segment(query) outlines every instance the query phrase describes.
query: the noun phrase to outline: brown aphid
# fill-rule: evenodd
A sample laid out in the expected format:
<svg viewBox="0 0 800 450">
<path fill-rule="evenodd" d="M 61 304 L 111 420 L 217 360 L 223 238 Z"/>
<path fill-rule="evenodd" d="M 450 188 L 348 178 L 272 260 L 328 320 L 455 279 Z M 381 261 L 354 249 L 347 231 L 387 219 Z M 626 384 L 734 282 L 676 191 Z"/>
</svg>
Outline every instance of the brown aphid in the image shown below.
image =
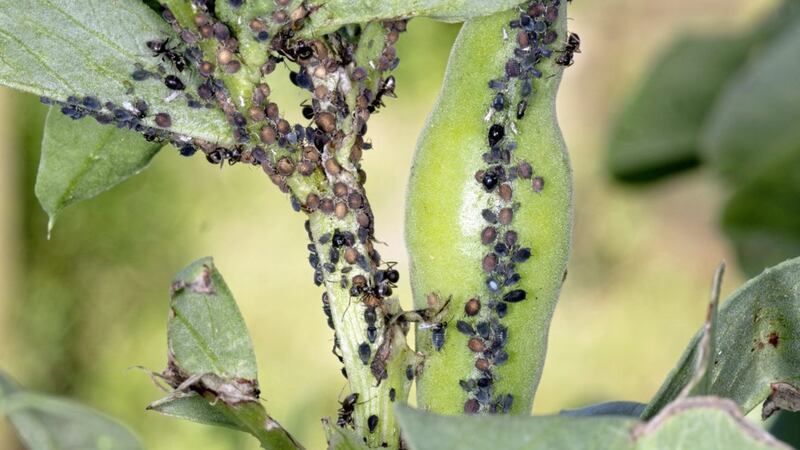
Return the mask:
<svg viewBox="0 0 800 450">
<path fill-rule="evenodd" d="M 434 292 L 432 292 L 428 294 L 426 298 L 427 304 L 429 308 L 433 308 L 438 306 L 440 298 L 439 295 Z"/>
<path fill-rule="evenodd" d="M 336 182 L 333 187 L 334 195 L 341 198 L 345 197 L 348 193 L 348 188 L 346 184 L 342 182 Z"/>
<path fill-rule="evenodd" d="M 517 169 L 517 173 L 520 177 L 524 179 L 530 179 L 533 173 L 533 169 L 530 164 L 526 162 L 521 162 L 523 163 L 520 163 Z"/>
<path fill-rule="evenodd" d="M 490 273 L 494 271 L 497 266 L 498 262 L 498 256 L 494 253 L 488 253 L 483 259 L 482 263 L 482 267 L 485 272 Z"/>
<path fill-rule="evenodd" d="M 171 118 L 169 114 L 165 113 L 159 113 L 155 115 L 155 123 L 158 127 L 165 128 L 169 128 L 171 125 Z"/>
<path fill-rule="evenodd" d="M 248 114 L 250 118 L 254 121 L 259 121 L 263 120 L 266 116 L 263 110 L 257 107 L 253 106 L 248 109 Z"/>
<path fill-rule="evenodd" d="M 283 176 L 287 176 L 291 175 L 294 171 L 294 164 L 291 159 L 287 157 L 283 157 L 278 160 L 276 166 L 277 172 Z"/>
<path fill-rule="evenodd" d="M 306 146 L 303 150 L 303 157 L 309 161 L 314 162 L 319 162 L 320 158 L 320 153 L 315 147 L 311 146 Z"/>
<path fill-rule="evenodd" d="M 399 39 L 399 37 L 400 33 L 396 30 L 392 30 L 387 34 L 386 38 L 387 42 L 392 43 L 396 43 Z"/>
<path fill-rule="evenodd" d="M 223 48 L 218 51 L 217 55 L 217 59 L 218 63 L 224 66 L 228 64 L 234 60 L 234 54 L 229 50 Z"/>
<path fill-rule="evenodd" d="M 345 204 L 340 202 L 336 204 L 335 209 L 335 216 L 339 219 L 344 219 L 346 216 L 348 212 L 348 208 Z"/>
<path fill-rule="evenodd" d="M 210 18 L 205 14 L 199 14 L 194 17 L 194 21 L 196 26 L 199 27 L 209 24 Z"/>
<path fill-rule="evenodd" d="M 503 225 L 507 225 L 511 223 L 513 219 L 513 210 L 510 208 L 503 208 L 499 211 L 498 218 L 499 222 Z"/>
<path fill-rule="evenodd" d="M 290 13 L 290 17 L 292 21 L 297 21 L 304 18 L 306 15 L 306 9 L 301 5 Z"/>
<path fill-rule="evenodd" d="M 270 126 L 265 126 L 260 129 L 259 136 L 262 142 L 266 144 L 271 144 L 275 142 L 276 138 L 276 133 L 274 129 Z"/>
<path fill-rule="evenodd" d="M 333 200 L 329 198 L 325 198 L 321 200 L 320 205 L 320 211 L 321 211 L 326 214 L 331 214 L 334 210 L 335 206 Z"/>
<path fill-rule="evenodd" d="M 283 10 L 278 10 L 273 13 L 272 18 L 274 22 L 279 23 L 283 23 L 287 21 L 288 17 L 287 13 Z"/>
<path fill-rule="evenodd" d="M 479 406 L 480 408 L 479 402 L 475 399 L 470 399 L 465 402 L 464 407 L 464 413 L 469 415 L 472 414 L 476 414 L 479 410 Z"/>
<path fill-rule="evenodd" d="M 278 131 L 282 134 L 287 134 L 291 132 L 291 126 L 287 120 L 283 119 L 279 119 L 276 124 Z"/>
<path fill-rule="evenodd" d="M 271 89 L 269 85 L 265 83 L 262 83 L 258 85 L 257 90 L 264 98 L 268 98 L 271 93 Z"/>
<path fill-rule="evenodd" d="M 256 33 L 265 30 L 265 26 L 263 22 L 261 20 L 257 19 L 253 19 L 249 24 L 250 30 Z"/>
<path fill-rule="evenodd" d="M 267 106 L 266 111 L 267 115 L 271 120 L 276 121 L 279 119 L 279 109 L 277 104 L 273 102 L 270 102 Z"/>
<path fill-rule="evenodd" d="M 490 362 L 486 359 L 484 358 L 480 358 L 475 361 L 475 367 L 479 370 L 483 372 L 489 371 L 491 367 L 491 366 Z"/>
<path fill-rule="evenodd" d="M 313 193 L 309 193 L 306 199 L 305 207 L 309 212 L 313 212 L 317 210 L 320 204 L 320 200 L 318 195 Z"/>
<path fill-rule="evenodd" d="M 544 179 L 538 176 L 533 178 L 532 183 L 532 187 L 534 191 L 534 192 L 539 193 L 543 190 L 544 186 Z"/>
<path fill-rule="evenodd" d="M 478 353 L 483 352 L 486 348 L 484 343 L 483 342 L 483 341 L 478 338 L 471 338 L 468 342 L 468 348 L 472 351 Z"/>
<path fill-rule="evenodd" d="M 502 184 L 499 188 L 499 195 L 500 197 L 503 201 L 508 202 L 512 199 L 513 192 L 511 186 L 508 184 Z"/>
<path fill-rule="evenodd" d="M 351 279 L 353 287 L 357 287 L 360 288 L 366 286 L 367 282 L 366 278 L 362 275 L 356 275 Z"/>
<path fill-rule="evenodd" d="M 332 175 L 338 175 L 341 171 L 342 169 L 339 163 L 333 158 L 329 158 L 329 159 L 325 161 L 325 168 L 326 172 Z"/>
<path fill-rule="evenodd" d="M 328 88 L 324 85 L 319 85 L 315 87 L 314 94 L 316 98 L 321 100 L 322 99 L 326 98 L 329 93 L 329 92 Z"/>
<path fill-rule="evenodd" d="M 336 120 L 333 114 L 326 112 L 321 112 L 316 115 L 315 120 L 316 125 L 325 132 L 329 133 L 335 130 L 336 124 Z"/>
<path fill-rule="evenodd" d="M 353 247 L 349 247 L 345 249 L 344 254 L 344 258 L 347 263 L 352 265 L 356 263 L 359 254 L 357 250 Z"/>
<path fill-rule="evenodd" d="M 493 227 L 490 226 L 483 229 L 481 233 L 481 240 L 482 244 L 487 245 L 491 244 L 495 240 L 497 236 L 497 230 Z"/>
<path fill-rule="evenodd" d="M 198 65 L 198 70 L 201 75 L 205 77 L 208 77 L 212 75 L 215 67 L 214 64 L 208 61 L 203 61 Z"/>
<path fill-rule="evenodd" d="M 465 305 L 465 314 L 469 316 L 473 316 L 477 315 L 480 311 L 481 307 L 481 301 L 476 298 L 471 298 Z"/>
<path fill-rule="evenodd" d="M 360 227 L 364 228 L 368 228 L 371 222 L 371 220 L 368 214 L 364 212 L 360 212 L 362 213 L 359 213 L 356 219 Z"/>
<path fill-rule="evenodd" d="M 478 170 L 477 172 L 476 170 L 474 177 L 477 182 L 482 184 L 485 175 L 485 171 L 483 170 Z"/>
<path fill-rule="evenodd" d="M 303 160 L 299 162 L 297 168 L 299 173 L 304 176 L 310 176 L 314 171 L 317 165 L 312 162 Z"/>
<path fill-rule="evenodd" d="M 241 68 L 241 64 L 238 60 L 234 60 L 224 65 L 223 64 L 223 68 L 226 73 L 231 74 L 237 73 Z"/>
<path fill-rule="evenodd" d="M 328 72 L 324 65 L 319 65 L 315 66 L 313 73 L 314 77 L 318 78 L 323 79 L 327 76 Z M 324 85 L 320 85 L 317 87 L 325 87 L 326 92 L 328 90 L 327 89 Z M 316 87 L 315 89 L 315 95 L 316 93 Z"/>
<path fill-rule="evenodd" d="M 510 230 L 505 233 L 504 238 L 505 242 L 508 247 L 512 247 L 517 244 L 518 238 L 518 234 L 515 230 Z"/>
<path fill-rule="evenodd" d="M 211 38 L 213 35 L 213 28 L 211 24 L 204 24 L 206 25 L 199 26 L 198 29 L 202 37 L 206 39 Z"/>
<path fill-rule="evenodd" d="M 360 209 L 364 204 L 363 200 L 363 196 L 359 193 L 353 192 L 348 195 L 348 206 L 352 209 Z"/>
<path fill-rule="evenodd" d="M 353 145 L 351 148 L 349 159 L 351 162 L 355 163 L 361 160 L 362 156 L 363 156 L 363 152 L 361 147 L 357 145 Z"/>
<path fill-rule="evenodd" d="M 520 47 L 522 48 L 526 48 L 529 46 L 530 42 L 529 37 L 526 31 L 522 30 L 520 30 L 517 35 L 517 41 Z"/>
</svg>

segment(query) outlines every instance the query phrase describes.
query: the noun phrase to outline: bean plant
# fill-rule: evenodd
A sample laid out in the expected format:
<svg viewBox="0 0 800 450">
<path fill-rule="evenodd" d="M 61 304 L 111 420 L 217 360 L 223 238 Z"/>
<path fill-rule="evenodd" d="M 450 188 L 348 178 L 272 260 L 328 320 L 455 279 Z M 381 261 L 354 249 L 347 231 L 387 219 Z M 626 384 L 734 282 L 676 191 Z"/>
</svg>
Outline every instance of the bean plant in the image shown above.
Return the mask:
<svg viewBox="0 0 800 450">
<path fill-rule="evenodd" d="M 35 193 L 50 218 L 48 233 L 65 207 L 95 196 L 144 169 L 158 152 L 174 152 L 221 166 L 258 166 L 295 209 L 305 215 L 306 249 L 334 346 L 348 385 L 339 410 L 322 420 L 330 449 L 596 448 L 600 449 L 745 448 L 790 448 L 744 416 L 763 403 L 762 416 L 799 407 L 800 351 L 796 328 L 800 293 L 800 258 L 779 264 L 746 283 L 719 308 L 723 266 L 714 274 L 706 320 L 665 382 L 648 404 L 614 401 L 550 416 L 529 416 L 545 360 L 549 323 L 567 273 L 573 213 L 571 169 L 556 116 L 555 100 L 563 71 L 581 57 L 581 38 L 567 30 L 567 0 L 442 0 L 373 2 L 360 0 L 0 0 L 0 84 L 38 95 L 49 108 Z M 166 367 L 146 372 L 165 393 L 146 407 L 151 412 L 250 433 L 266 449 L 303 449 L 303 445 L 268 412 L 260 393 L 254 348 L 232 293 L 211 257 L 195 260 L 178 272 L 169 288 Z M 464 23 L 452 49 L 440 95 L 419 138 L 409 178 L 405 224 L 410 270 L 384 260 L 376 247 L 376 222 L 366 189 L 362 157 L 371 149 L 367 121 L 394 102 L 396 81 L 391 72 L 401 63 L 395 45 L 415 16 Z M 81 405 L 27 391 L 7 376 L 0 376 L 0 407 L 29 449 L 140 449 L 142 444 L 125 427 Z M 305 96 L 299 124 L 288 121 L 291 105 L 275 103 L 272 86 L 279 64 L 288 67 L 291 81 Z M 392 290 L 408 274 L 413 289 L 413 309 L 404 310 Z M 416 382 L 416 401 L 408 398 Z"/>
</svg>

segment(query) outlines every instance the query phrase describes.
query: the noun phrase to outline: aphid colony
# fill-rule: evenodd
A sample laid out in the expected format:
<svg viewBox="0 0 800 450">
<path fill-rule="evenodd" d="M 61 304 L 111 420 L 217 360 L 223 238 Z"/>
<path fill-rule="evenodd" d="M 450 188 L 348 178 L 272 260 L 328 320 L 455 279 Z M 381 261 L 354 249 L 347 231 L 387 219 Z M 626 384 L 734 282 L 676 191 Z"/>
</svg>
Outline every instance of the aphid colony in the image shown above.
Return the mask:
<svg viewBox="0 0 800 450">
<path fill-rule="evenodd" d="M 521 279 L 518 266 L 527 262 L 533 255 L 528 243 L 520 242 L 518 233 L 514 229 L 514 218 L 521 206 L 514 198 L 514 189 L 528 189 L 538 193 L 544 189 L 544 179 L 536 174 L 530 163 L 515 159 L 517 127 L 516 122 L 524 118 L 531 96 L 536 94 L 533 81 L 543 76 L 537 65 L 553 57 L 556 64 L 569 65 L 572 61 L 572 54 L 579 51 L 579 38 L 571 34 L 561 55 L 556 57 L 559 36 L 553 24 L 558 20 L 560 0 L 537 0 L 520 10 L 519 17 L 509 22 L 508 27 L 515 32 L 516 45 L 512 55 L 505 63 L 503 76 L 488 81 L 490 95 L 487 115 L 486 150 L 481 157 L 486 166 L 477 171 L 474 177 L 481 189 L 494 199 L 480 212 L 484 225 L 478 237 L 485 252 L 480 264 L 485 278 L 484 289 L 465 302 L 462 316 L 454 323 L 456 331 L 466 336 L 466 349 L 474 355 L 474 365 L 470 375 L 458 383 L 467 395 L 463 409 L 468 414 L 481 412 L 508 413 L 513 406 L 514 396 L 495 391 L 495 384 L 499 376 L 496 368 L 505 364 L 510 356 L 504 349 L 509 339 L 509 330 L 502 319 L 512 312 L 514 304 L 528 300 L 530 294 L 519 287 Z M 431 337 L 434 350 L 441 350 L 446 337 L 447 324 L 432 330 Z M 503 39 L 509 39 L 508 32 L 503 29 Z"/>
</svg>

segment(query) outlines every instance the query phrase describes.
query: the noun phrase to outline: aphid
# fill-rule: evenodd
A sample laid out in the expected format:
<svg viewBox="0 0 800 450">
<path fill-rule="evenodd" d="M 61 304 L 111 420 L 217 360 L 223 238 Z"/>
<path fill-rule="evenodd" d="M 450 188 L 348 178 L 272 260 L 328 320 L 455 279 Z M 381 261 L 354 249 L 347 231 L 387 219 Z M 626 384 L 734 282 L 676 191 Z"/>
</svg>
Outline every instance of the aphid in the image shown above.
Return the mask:
<svg viewBox="0 0 800 450">
<path fill-rule="evenodd" d="M 366 330 L 367 334 L 367 339 L 368 339 L 370 343 L 375 343 L 377 339 L 378 334 L 377 329 L 374 325 L 369 325 Z"/>
<path fill-rule="evenodd" d="M 489 209 L 483 209 L 481 213 L 483 219 L 487 221 L 488 223 L 493 224 L 497 223 L 497 216 L 494 212 Z"/>
<path fill-rule="evenodd" d="M 173 75 L 167 75 L 164 80 L 164 83 L 169 89 L 178 91 L 180 90 L 184 90 L 185 86 L 183 82 L 177 76 Z"/>
<path fill-rule="evenodd" d="M 505 103 L 505 96 L 501 93 L 497 93 L 492 102 L 492 106 L 495 110 L 500 111 L 504 109 Z"/>
<path fill-rule="evenodd" d="M 183 56 L 175 51 L 175 47 L 170 48 L 168 47 L 169 39 L 162 40 L 155 40 L 149 41 L 145 44 L 153 51 L 153 56 L 161 56 L 162 58 L 171 62 L 180 73 L 184 70 L 186 63 Z"/>
<path fill-rule="evenodd" d="M 541 177 L 534 177 L 532 181 L 532 187 L 534 191 L 534 192 L 538 193 L 542 191 L 544 187 L 544 179 Z"/>
<path fill-rule="evenodd" d="M 473 414 L 477 413 L 480 407 L 479 402 L 475 399 L 470 399 L 465 402 L 464 407 L 464 413 L 467 414 Z"/>
<path fill-rule="evenodd" d="M 526 292 L 520 289 L 516 289 L 509 292 L 505 294 L 502 298 L 504 302 L 513 303 L 519 302 L 525 300 L 527 296 Z"/>
<path fill-rule="evenodd" d="M 359 357 L 363 364 L 368 364 L 371 353 L 371 348 L 369 344 L 363 341 L 358 347 L 358 351 Z"/>
<path fill-rule="evenodd" d="M 482 321 L 483 322 L 478 322 L 475 329 L 477 332 L 483 339 L 488 340 L 490 336 L 491 332 L 491 328 L 488 322 Z"/>
<path fill-rule="evenodd" d="M 516 114 L 516 118 L 521 120 L 524 116 L 528 105 L 526 100 L 521 100 L 517 105 Z"/>
<path fill-rule="evenodd" d="M 100 101 L 95 97 L 89 96 L 85 96 L 81 102 L 83 106 L 91 110 L 99 110 L 101 107 Z"/>
<path fill-rule="evenodd" d="M 179 151 L 181 155 L 185 157 L 189 157 L 195 154 L 197 150 L 196 147 L 190 144 L 185 144 L 187 145 L 182 146 Z"/>
<path fill-rule="evenodd" d="M 348 396 L 341 402 L 341 406 L 338 412 L 337 425 L 340 427 L 344 427 L 349 425 L 353 425 L 353 421 L 352 417 L 359 395 L 358 393 L 353 393 Z"/>
<path fill-rule="evenodd" d="M 474 316 L 478 314 L 481 308 L 481 301 L 476 298 L 471 298 L 465 305 L 465 314 L 469 316 Z"/>
<path fill-rule="evenodd" d="M 435 324 L 432 328 L 431 337 L 432 343 L 434 348 L 437 352 L 441 350 L 445 342 L 446 336 L 446 323 Z"/>
<path fill-rule="evenodd" d="M 530 248 L 524 248 L 517 250 L 512 256 L 512 260 L 515 262 L 519 263 L 527 261 L 531 256 L 531 252 Z"/>
<path fill-rule="evenodd" d="M 390 388 L 389 393 L 389 398 L 391 402 L 394 402 L 396 398 L 396 392 L 395 388 Z"/>
<path fill-rule="evenodd" d="M 415 374 L 414 373 L 414 369 L 412 365 L 407 365 L 405 372 L 406 377 L 409 381 L 413 380 Z"/>
<path fill-rule="evenodd" d="M 368 428 L 370 433 L 374 433 L 375 429 L 376 429 L 379 422 L 379 419 L 377 415 L 370 415 L 367 420 Z"/>
<path fill-rule="evenodd" d="M 475 333 L 475 329 L 468 323 L 464 321 L 460 320 L 456 322 L 456 327 L 459 332 L 468 336 L 473 336 Z"/>
<path fill-rule="evenodd" d="M 131 78 L 135 81 L 141 81 L 145 80 L 151 76 L 152 75 L 150 72 L 143 69 L 138 69 L 133 72 L 132 71 Z"/>
<path fill-rule="evenodd" d="M 492 147 L 502 140 L 505 135 L 505 131 L 503 126 L 499 124 L 493 124 L 490 128 L 488 132 L 488 142 L 491 148 Z"/>
</svg>

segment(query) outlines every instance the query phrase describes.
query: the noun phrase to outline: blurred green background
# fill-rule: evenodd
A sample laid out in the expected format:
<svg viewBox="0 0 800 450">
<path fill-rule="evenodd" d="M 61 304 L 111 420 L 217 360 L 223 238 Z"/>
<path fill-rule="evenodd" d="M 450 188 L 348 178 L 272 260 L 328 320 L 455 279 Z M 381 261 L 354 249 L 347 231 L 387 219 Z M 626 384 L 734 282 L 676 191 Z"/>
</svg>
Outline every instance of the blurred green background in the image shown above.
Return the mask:
<svg viewBox="0 0 800 450">
<path fill-rule="evenodd" d="M 330 353 L 332 341 L 306 259 L 303 215 L 292 212 L 288 200 L 256 168 L 211 166 L 201 157 L 187 159 L 167 150 L 158 155 L 148 170 L 99 197 L 68 209 L 60 216 L 51 240 L 46 239 L 46 217 L 33 194 L 44 108 L 36 99 L 0 88 L 0 366 L 28 388 L 78 399 L 129 424 L 152 450 L 258 448 L 255 440 L 243 434 L 174 420 L 143 411 L 146 404 L 162 395 L 134 364 L 160 370 L 165 365 L 165 331 L 168 289 L 172 275 L 197 257 L 212 255 L 236 296 L 256 345 L 263 396 L 269 412 L 311 449 L 325 447 L 319 417 L 334 415 L 345 385 L 336 360 Z M 716 178 L 705 167 L 641 189 L 614 184 L 605 171 L 604 152 L 611 123 L 623 100 L 665 44 L 686 31 L 737 30 L 757 21 L 777 4 L 772 0 L 576 1 L 572 3 L 570 28 L 581 36 L 583 52 L 565 75 L 558 102 L 559 117 L 572 158 L 575 176 L 576 227 L 569 273 L 552 328 L 549 355 L 534 412 L 547 413 L 609 399 L 647 401 L 660 384 L 703 319 L 712 271 L 721 259 L 729 263 L 723 297 L 743 281 L 730 246 L 718 230 L 719 211 L 725 195 Z M 366 154 L 367 187 L 376 216 L 378 239 L 387 243 L 381 254 L 407 268 L 402 229 L 405 182 L 416 138 L 438 92 L 450 46 L 459 26 L 414 19 L 399 44 L 398 97 L 370 121 L 370 136 L 375 148 Z M 287 80 L 272 85 L 282 104 L 300 104 L 301 98 Z M 0 449 L 18 449 L 13 431 L 0 421 Z M 404 275 L 397 293 L 405 305 L 410 306 L 408 279 Z"/>
</svg>

